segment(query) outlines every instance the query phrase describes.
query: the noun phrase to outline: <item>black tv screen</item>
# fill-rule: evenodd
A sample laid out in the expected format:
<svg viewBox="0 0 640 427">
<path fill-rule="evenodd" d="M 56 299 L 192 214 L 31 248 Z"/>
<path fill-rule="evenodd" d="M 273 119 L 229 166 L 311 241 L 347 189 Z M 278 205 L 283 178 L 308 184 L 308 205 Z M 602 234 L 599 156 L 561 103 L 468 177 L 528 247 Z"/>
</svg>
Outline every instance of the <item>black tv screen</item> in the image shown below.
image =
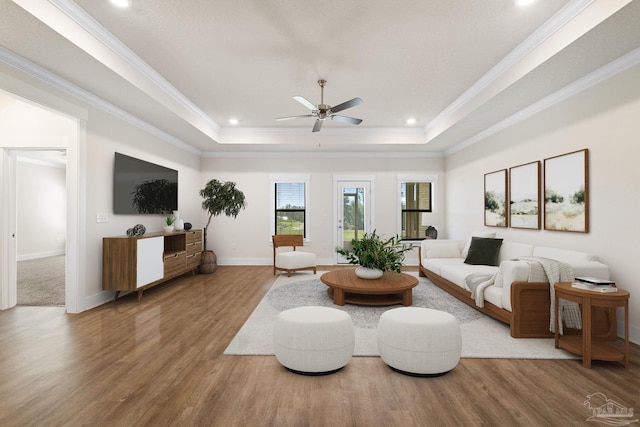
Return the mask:
<svg viewBox="0 0 640 427">
<path fill-rule="evenodd" d="M 114 173 L 114 214 L 167 214 L 178 209 L 178 171 L 121 154 L 115 152 Z"/>
</svg>

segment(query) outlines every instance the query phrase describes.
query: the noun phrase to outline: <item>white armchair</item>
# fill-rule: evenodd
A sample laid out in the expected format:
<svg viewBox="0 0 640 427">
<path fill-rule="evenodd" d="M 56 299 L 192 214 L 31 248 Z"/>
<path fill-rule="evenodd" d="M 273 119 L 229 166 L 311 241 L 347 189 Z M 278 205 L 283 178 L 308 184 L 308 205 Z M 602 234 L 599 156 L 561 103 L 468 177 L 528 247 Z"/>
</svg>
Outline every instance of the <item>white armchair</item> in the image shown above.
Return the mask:
<svg viewBox="0 0 640 427">
<path fill-rule="evenodd" d="M 289 278 L 291 276 L 291 272 L 301 270 L 313 270 L 313 273 L 316 274 L 316 255 L 310 252 L 298 251 L 295 248 L 303 246 L 303 235 L 272 235 L 273 246 L 274 270 L 274 276 L 277 270 L 286 271 Z M 293 247 L 293 250 L 287 251 L 277 251 L 281 247 Z"/>
</svg>

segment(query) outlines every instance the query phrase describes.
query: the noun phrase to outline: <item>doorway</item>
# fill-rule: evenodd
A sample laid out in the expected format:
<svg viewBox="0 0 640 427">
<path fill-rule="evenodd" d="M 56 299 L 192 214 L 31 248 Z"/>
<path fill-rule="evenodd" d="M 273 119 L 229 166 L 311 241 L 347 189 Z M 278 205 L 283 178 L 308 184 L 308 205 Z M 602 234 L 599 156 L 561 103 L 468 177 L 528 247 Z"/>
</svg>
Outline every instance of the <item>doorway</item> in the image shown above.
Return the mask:
<svg viewBox="0 0 640 427">
<path fill-rule="evenodd" d="M 65 273 L 66 256 L 65 252 L 66 230 L 66 148 L 52 150 L 16 150 L 16 229 L 17 277 L 17 305 L 36 306 L 65 306 Z"/>
<path fill-rule="evenodd" d="M 0 118 L 0 196 L 2 209 L 0 211 L 0 310 L 8 309 L 17 305 L 17 249 L 16 240 L 17 234 L 16 201 L 16 152 L 23 150 L 53 150 L 62 148 L 66 149 L 65 189 L 66 199 L 64 220 L 66 225 L 65 244 L 65 308 L 68 313 L 76 313 L 84 310 L 87 303 L 81 304 L 79 288 L 80 279 L 85 277 L 85 243 L 82 237 L 86 235 L 84 216 L 84 184 L 85 171 L 81 160 L 85 154 L 87 111 L 32 87 L 16 83 L 14 93 L 5 92 L 0 88 L 0 106 L 3 112 Z"/>
<path fill-rule="evenodd" d="M 337 232 L 336 236 L 336 247 L 343 249 L 351 249 L 351 242 L 353 239 L 358 240 L 366 233 L 370 233 L 372 225 L 372 208 L 371 194 L 372 180 L 360 181 L 355 180 L 349 181 L 338 180 L 336 183 L 336 204 L 337 208 L 336 219 L 336 228 Z M 343 264 L 348 262 L 345 256 L 337 254 L 337 264 Z"/>
</svg>

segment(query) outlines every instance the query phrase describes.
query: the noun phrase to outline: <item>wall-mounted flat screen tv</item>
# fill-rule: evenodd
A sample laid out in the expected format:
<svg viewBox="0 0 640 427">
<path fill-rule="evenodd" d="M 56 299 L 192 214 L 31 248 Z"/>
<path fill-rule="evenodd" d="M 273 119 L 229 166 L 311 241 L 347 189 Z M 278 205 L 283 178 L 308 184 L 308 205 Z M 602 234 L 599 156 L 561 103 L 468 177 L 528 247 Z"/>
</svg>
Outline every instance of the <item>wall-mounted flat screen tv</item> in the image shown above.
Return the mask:
<svg viewBox="0 0 640 427">
<path fill-rule="evenodd" d="M 114 190 L 113 197 L 115 214 L 167 214 L 178 209 L 178 171 L 118 153 L 115 153 L 114 172 Z"/>
</svg>

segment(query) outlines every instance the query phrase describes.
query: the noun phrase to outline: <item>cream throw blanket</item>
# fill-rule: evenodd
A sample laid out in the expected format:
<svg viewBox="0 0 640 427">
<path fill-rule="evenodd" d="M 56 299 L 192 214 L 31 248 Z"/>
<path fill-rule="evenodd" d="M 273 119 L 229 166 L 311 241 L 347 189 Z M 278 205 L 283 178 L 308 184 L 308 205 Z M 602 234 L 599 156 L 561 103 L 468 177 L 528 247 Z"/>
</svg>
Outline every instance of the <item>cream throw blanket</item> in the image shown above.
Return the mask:
<svg viewBox="0 0 640 427">
<path fill-rule="evenodd" d="M 562 282 L 573 281 L 574 277 L 572 269 L 568 264 L 552 259 L 541 257 L 521 257 L 516 260 L 526 261 L 529 265 L 529 282 L 550 282 L 550 321 L 549 330 L 554 333 L 555 327 L 555 283 Z M 486 288 L 494 284 L 497 273 L 490 274 L 482 273 L 474 273 L 469 275 L 464 279 L 471 292 L 471 296 L 478 307 L 484 307 L 484 292 Z M 577 329 L 581 329 L 581 317 L 579 304 L 559 299 L 559 333 L 563 334 L 563 321 L 569 327 Z"/>
<path fill-rule="evenodd" d="M 478 307 L 484 307 L 484 292 L 486 288 L 494 284 L 497 273 L 487 274 L 489 273 L 473 273 L 465 277 L 465 281 L 467 286 L 471 292 L 471 298 L 474 299 L 475 303 Z"/>
<path fill-rule="evenodd" d="M 530 269 L 528 282 L 549 282 L 550 286 L 550 320 L 549 331 L 555 332 L 555 289 L 554 285 L 559 282 L 571 282 L 575 279 L 572 269 L 568 264 L 552 259 L 541 257 L 522 257 L 519 259 L 529 263 Z M 558 323 L 559 325 L 559 333 L 563 335 L 563 321 L 569 328 L 582 329 L 579 304 L 560 299 L 558 311 L 559 315 Z"/>
</svg>

